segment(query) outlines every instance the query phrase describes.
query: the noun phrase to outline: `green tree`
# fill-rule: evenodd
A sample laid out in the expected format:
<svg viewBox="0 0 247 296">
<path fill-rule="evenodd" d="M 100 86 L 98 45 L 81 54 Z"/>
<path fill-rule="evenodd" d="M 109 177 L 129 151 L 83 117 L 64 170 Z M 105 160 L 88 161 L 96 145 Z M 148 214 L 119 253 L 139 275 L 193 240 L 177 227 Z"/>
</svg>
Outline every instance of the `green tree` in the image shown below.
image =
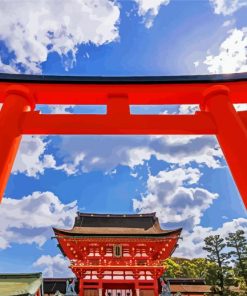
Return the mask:
<svg viewBox="0 0 247 296">
<path fill-rule="evenodd" d="M 173 278 L 180 277 L 181 275 L 181 270 L 180 265 L 173 260 L 174 259 L 168 258 L 163 262 L 164 270 L 165 268 L 164 276 L 169 278 Z"/>
<path fill-rule="evenodd" d="M 232 261 L 234 264 L 237 277 L 238 276 L 243 277 L 246 287 L 247 285 L 247 240 L 245 236 L 245 234 L 243 230 L 239 230 L 234 233 L 229 233 L 228 237 L 226 237 L 227 246 L 233 249 L 228 253 L 231 255 Z"/>
<path fill-rule="evenodd" d="M 215 264 L 212 270 L 212 274 L 215 279 L 215 287 L 219 295 L 229 295 L 229 287 L 233 282 L 232 275 L 230 271 L 231 270 L 228 265 L 229 263 L 230 254 L 225 252 L 224 252 L 226 245 L 223 238 L 222 238 L 218 235 L 214 235 L 216 236 L 210 236 L 206 238 L 205 237 L 204 243 L 205 241 L 205 246 L 202 248 L 208 252 L 207 257 L 209 261 Z"/>
<path fill-rule="evenodd" d="M 181 266 L 181 271 L 182 277 L 189 278 L 200 278 L 205 276 L 205 266 L 206 260 L 200 258 L 200 259 L 185 260 L 182 262 L 181 263 L 180 268 Z M 199 266 L 202 262 L 203 266 L 202 264 L 199 269 Z"/>
<path fill-rule="evenodd" d="M 204 278 L 207 284 L 210 285 L 216 285 L 217 279 L 217 264 L 216 264 L 205 258 L 196 258 L 191 260 L 195 264 L 196 268 L 196 277 L 199 278 Z"/>
<path fill-rule="evenodd" d="M 196 258 L 192 259 L 173 257 L 164 261 L 163 266 L 164 264 L 165 272 L 165 276 L 168 277 L 174 278 L 178 277 L 187 278 L 205 278 L 207 282 L 208 282 L 211 277 L 212 272 L 211 271 L 215 266 L 216 265 L 205 258 Z"/>
</svg>

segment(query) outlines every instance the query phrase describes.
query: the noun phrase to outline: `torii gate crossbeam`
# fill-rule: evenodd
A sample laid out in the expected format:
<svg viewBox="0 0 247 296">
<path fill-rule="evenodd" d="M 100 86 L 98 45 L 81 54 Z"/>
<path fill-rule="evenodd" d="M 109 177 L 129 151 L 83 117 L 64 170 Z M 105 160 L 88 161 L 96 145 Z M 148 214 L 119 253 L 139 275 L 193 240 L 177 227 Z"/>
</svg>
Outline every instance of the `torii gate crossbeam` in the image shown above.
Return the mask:
<svg viewBox="0 0 247 296">
<path fill-rule="evenodd" d="M 246 207 L 247 206 L 247 111 L 236 112 L 233 103 L 247 103 L 247 72 L 242 74 L 166 77 L 70 77 L 0 74 L 0 101 L 3 105 L 0 115 L 0 200 L 3 195 L 21 139 L 23 134 L 52 135 L 56 134 L 83 135 L 165 135 L 169 134 L 188 135 L 216 135 L 230 169 Z M 166 105 L 168 104 L 199 104 L 202 110 L 192 115 L 135 115 L 130 113 L 130 105 Z M 35 110 L 35 104 L 107 105 L 107 114 L 94 115 L 78 114 L 41 114 Z"/>
</svg>

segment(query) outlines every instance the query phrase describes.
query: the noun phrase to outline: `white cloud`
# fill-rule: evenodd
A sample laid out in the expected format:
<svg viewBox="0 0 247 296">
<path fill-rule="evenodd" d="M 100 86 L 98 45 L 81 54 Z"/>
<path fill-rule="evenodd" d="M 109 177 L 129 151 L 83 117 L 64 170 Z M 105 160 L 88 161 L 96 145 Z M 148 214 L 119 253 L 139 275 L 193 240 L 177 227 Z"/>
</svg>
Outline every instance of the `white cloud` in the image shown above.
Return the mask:
<svg viewBox="0 0 247 296">
<path fill-rule="evenodd" d="M 43 174 L 45 169 L 49 168 L 58 169 L 60 168 L 56 167 L 56 162 L 54 158 L 51 154 L 47 154 L 45 153 L 48 143 L 45 137 L 33 136 L 24 136 L 22 139 L 13 167 L 12 173 L 16 174 L 17 173 L 24 173 L 28 176 L 37 177 L 38 174 Z"/>
<path fill-rule="evenodd" d="M 60 254 L 54 256 L 47 255 L 43 255 L 39 258 L 33 263 L 33 267 L 38 270 L 42 270 L 44 278 L 45 277 L 53 278 L 56 277 L 74 277 L 74 275 L 70 269 L 68 267 L 70 264 L 69 260 L 65 258 Z"/>
<path fill-rule="evenodd" d="M 0 55 L 0 72 L 2 73 L 6 73 L 15 74 L 19 72 L 15 64 L 12 63 L 8 65 L 3 63 Z"/>
<path fill-rule="evenodd" d="M 181 105 L 179 106 L 179 110 L 178 114 L 194 114 L 198 111 L 200 111 L 199 105 Z"/>
<path fill-rule="evenodd" d="M 21 143 L 12 171 L 13 174 L 22 173 L 31 177 L 37 177 L 45 172 L 46 169 L 61 170 L 65 172 L 69 175 L 96 170 L 101 170 L 108 174 L 119 165 L 129 166 L 133 170 L 137 165 L 142 165 L 153 156 L 160 160 L 173 164 L 185 165 L 193 162 L 213 168 L 221 167 L 222 153 L 215 138 L 210 136 L 82 136 L 78 137 L 72 136 L 61 136 L 55 143 L 51 138 L 35 136 L 24 136 Z M 179 112 L 185 114 L 196 112 L 196 106 L 181 106 Z M 63 164 L 57 165 L 58 160 Z M 53 153 L 55 147 L 56 153 Z"/>
<path fill-rule="evenodd" d="M 163 5 L 168 5 L 170 2 L 170 0 L 133 0 L 137 3 L 138 7 L 138 14 L 143 17 L 144 21 L 146 27 L 149 28 L 153 25 L 154 18 L 158 15 L 160 7 Z"/>
<path fill-rule="evenodd" d="M 247 72 L 247 27 L 240 29 L 235 29 L 231 31 L 225 41 L 219 46 L 219 52 L 216 56 L 211 54 L 207 56 L 204 62 L 207 66 L 209 72 L 214 74 L 221 73 Z"/>
<path fill-rule="evenodd" d="M 51 114 L 72 114 L 73 112 L 74 111 L 70 110 L 71 109 L 76 105 L 49 105 L 48 107 Z"/>
<path fill-rule="evenodd" d="M 214 202 L 212 201 L 218 197 L 218 195 L 200 187 L 199 182 L 201 175 L 200 171 L 198 169 L 188 168 L 176 168 L 178 169 L 163 171 L 159 172 L 157 176 L 149 176 L 147 183 L 147 194 L 140 199 L 133 199 L 133 206 L 134 210 L 142 213 L 155 212 L 162 223 L 168 223 L 174 227 L 182 227 L 189 230 L 198 225 L 204 212 Z"/>
<path fill-rule="evenodd" d="M 142 165 L 147 160 L 154 156 L 159 160 L 162 160 L 170 163 L 183 165 L 193 162 L 213 168 L 217 168 L 221 165 L 219 160 L 222 156 L 222 153 L 215 138 L 210 136 L 121 136 L 93 136 L 75 137 L 67 136 L 65 137 L 60 137 L 60 142 L 56 145 L 57 153 L 57 157 L 62 159 L 64 163 L 63 168 L 70 174 L 95 170 L 111 171 L 119 165 L 125 165 L 133 168 L 137 165 Z"/>
<path fill-rule="evenodd" d="M 73 164 L 69 163 L 64 163 L 58 166 L 55 157 L 55 155 L 46 153 L 48 146 L 52 141 L 52 139 L 48 140 L 46 137 L 34 136 L 24 136 L 22 139 L 12 170 L 12 174 L 16 174 L 21 173 L 25 174 L 26 176 L 38 178 L 40 174 L 44 174 L 46 169 L 61 170 L 67 173 L 68 175 L 76 173 L 77 169 L 84 157 L 83 152 L 76 155 L 73 161 Z M 59 112 L 63 111 L 61 108 Z M 64 112 L 68 112 L 65 109 Z"/>
<path fill-rule="evenodd" d="M 194 64 L 195 68 L 197 68 L 200 64 L 200 62 L 199 61 L 195 61 Z"/>
<path fill-rule="evenodd" d="M 61 136 L 58 144 L 56 144 L 57 155 L 65 163 L 58 168 L 65 170 L 68 174 L 72 174 L 94 170 L 102 170 L 108 173 L 115 169 L 119 165 L 126 165 L 133 169 L 136 165 L 143 165 L 144 161 L 148 161 L 153 155 L 159 160 L 165 161 L 169 163 L 183 165 L 195 162 L 200 165 L 205 165 L 211 168 L 217 168 L 221 166 L 221 160 L 223 156 L 215 137 L 211 136 L 200 136 L 196 135 L 190 136 L 178 136 L 172 136 L 85 136 L 81 137 Z M 193 114 L 200 109 L 198 105 L 179 105 L 177 114 Z"/>
<path fill-rule="evenodd" d="M 234 232 L 241 229 L 247 231 L 247 218 L 239 218 L 228 222 L 225 222 L 222 226 L 217 229 L 213 229 L 212 227 L 206 227 L 198 226 L 194 227 L 193 231 L 191 232 L 184 230 L 182 234 L 183 239 L 179 241 L 179 248 L 176 249 L 174 256 L 191 258 L 198 257 L 202 257 L 206 256 L 206 252 L 202 249 L 204 245 L 204 240 L 207 236 L 219 234 L 224 238 L 231 232 Z"/>
<path fill-rule="evenodd" d="M 229 27 L 234 25 L 235 24 L 235 20 L 233 19 L 229 19 L 231 20 L 226 20 L 223 24 L 222 26 L 225 27 Z"/>
<path fill-rule="evenodd" d="M 63 204 L 56 195 L 51 192 L 35 192 L 30 195 L 24 197 L 20 199 L 4 198 L 0 208 L 0 214 L 1 218 L 0 223 L 0 249 L 7 249 L 12 243 L 21 244 L 30 244 L 34 243 L 41 247 L 53 234 L 52 229 L 53 226 L 63 228 L 72 227 L 77 210 L 77 206 L 75 201 L 68 204 Z"/>
<path fill-rule="evenodd" d="M 210 2 L 214 9 L 214 13 L 217 14 L 222 14 L 226 16 L 227 15 L 231 15 L 241 8 L 245 6 L 247 6 L 247 1 L 245 0 L 210 0 Z"/>
<path fill-rule="evenodd" d="M 0 34 L 0 38 L 5 44 L 10 52 L 14 53 L 16 57 L 11 60 L 11 64 L 16 65 L 20 63 L 26 72 L 33 73 L 39 73 L 41 70 L 41 63 L 46 61 L 50 52 L 55 52 L 65 59 L 65 67 L 70 67 L 75 61 L 75 57 L 79 44 L 92 43 L 98 46 L 118 39 L 118 26 L 120 11 L 118 6 L 114 1 L 106 0 L 94 0 L 90 1 L 72 0 L 68 1 L 52 0 L 44 0 L 38 1 L 34 0 L 24 1 L 16 1 L 2 0 L 0 4 L 0 17 L 1 21 Z M 5 65 L 1 65 L 7 72 L 13 70 Z"/>
<path fill-rule="evenodd" d="M 234 104 L 234 106 L 237 112 L 238 111 L 247 111 L 247 104 L 243 104 L 245 103 L 241 104 Z"/>
</svg>

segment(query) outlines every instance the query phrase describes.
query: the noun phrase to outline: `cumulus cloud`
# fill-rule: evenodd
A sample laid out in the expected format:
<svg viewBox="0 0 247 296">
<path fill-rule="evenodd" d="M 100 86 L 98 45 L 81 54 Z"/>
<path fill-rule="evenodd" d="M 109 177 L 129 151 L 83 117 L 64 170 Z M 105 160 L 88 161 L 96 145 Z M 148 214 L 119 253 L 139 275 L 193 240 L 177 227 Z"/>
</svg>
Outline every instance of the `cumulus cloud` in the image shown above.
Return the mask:
<svg viewBox="0 0 247 296">
<path fill-rule="evenodd" d="M 48 142 L 45 137 L 33 136 L 23 136 L 14 164 L 13 168 L 12 173 L 16 174 L 17 173 L 23 173 L 29 176 L 36 177 L 40 174 L 44 173 L 45 169 L 51 168 L 56 169 L 60 169 L 56 166 L 56 162 L 52 154 L 46 154 L 46 150 L 47 148 Z"/>
<path fill-rule="evenodd" d="M 204 62 L 207 66 L 209 72 L 214 74 L 221 73 L 247 72 L 247 27 L 245 27 L 241 29 L 235 29 L 231 31 L 225 41 L 220 45 L 219 49 L 219 53 L 215 55 L 209 54 L 206 58 Z"/>
<path fill-rule="evenodd" d="M 76 105 L 49 105 L 49 110 L 51 114 L 72 114 L 72 108 Z"/>
<path fill-rule="evenodd" d="M 59 142 L 56 145 L 57 157 L 61 159 L 64 163 L 62 167 L 68 174 L 72 174 L 94 170 L 102 170 L 106 172 L 112 171 L 119 165 L 126 165 L 133 169 L 135 166 L 142 165 L 153 156 L 160 160 L 170 163 L 184 165 L 193 162 L 213 168 L 217 168 L 222 165 L 221 161 L 223 156 L 215 137 L 211 136 L 199 136 L 194 136 L 87 136 L 79 137 L 63 136 L 59 138 Z M 193 114 L 200 109 L 198 105 L 180 105 L 175 113 L 180 114 Z"/>
<path fill-rule="evenodd" d="M 206 252 L 202 249 L 204 245 L 204 240 L 207 236 L 212 235 L 221 235 L 224 239 L 230 232 L 234 232 L 237 230 L 243 230 L 247 232 L 247 218 L 238 218 L 231 221 L 226 222 L 220 227 L 216 229 L 209 227 L 195 226 L 192 232 L 187 232 L 189 231 L 184 230 L 182 234 L 182 240 L 179 241 L 179 248 L 176 249 L 174 256 L 191 258 L 198 257 L 206 257 Z"/>
<path fill-rule="evenodd" d="M 120 165 L 128 166 L 132 169 L 139 165 L 143 165 L 145 161 L 149 161 L 153 155 L 158 160 L 164 161 L 173 164 L 186 165 L 194 162 L 198 164 L 212 168 L 217 168 L 222 166 L 222 153 L 215 138 L 211 136 L 99 136 L 82 136 L 78 137 L 72 136 L 64 136 L 58 137 L 54 143 L 51 138 L 36 136 L 24 136 L 21 143 L 13 168 L 12 173 L 15 174 L 22 173 L 31 177 L 39 177 L 39 175 L 44 173 L 46 169 L 61 170 L 69 175 L 78 174 L 95 170 L 100 170 L 108 173 L 115 169 Z M 185 114 L 192 113 L 196 111 L 197 106 L 181 106 L 179 112 Z M 238 109 L 243 107 L 236 106 Z M 55 155 L 52 151 L 56 151 Z M 64 111 L 69 113 L 69 110 Z"/>
<path fill-rule="evenodd" d="M 194 114 L 198 111 L 200 111 L 199 105 L 180 105 L 179 108 L 178 113 L 181 114 Z"/>
<path fill-rule="evenodd" d="M 120 11 L 116 2 L 108 0 L 97 0 L 89 1 L 73 0 L 60 2 L 60 0 L 46 0 L 38 1 L 34 0 L 26 1 L 14 1 L 2 0 L 0 6 L 0 17 L 1 21 L 0 34 L 0 38 L 5 44 L 9 51 L 15 56 L 10 62 L 11 65 L 17 65 L 23 68 L 25 72 L 34 73 L 39 73 L 41 70 L 41 64 L 46 61 L 49 53 L 54 52 L 63 58 L 65 62 L 65 67 L 69 68 L 75 61 L 77 51 L 79 44 L 92 43 L 98 46 L 118 39 L 118 26 Z M 6 72 L 12 71 L 11 67 L 1 64 L 1 68 L 4 68 Z"/>
<path fill-rule="evenodd" d="M 235 110 L 238 111 L 247 111 L 247 104 L 243 104 L 245 103 L 241 104 L 234 104 Z"/>
<path fill-rule="evenodd" d="M 170 0 L 151 0 L 153 1 L 147 0 L 135 0 L 138 6 L 138 14 L 143 17 L 144 22 L 146 27 L 149 28 L 153 25 L 154 18 L 158 15 L 160 7 L 163 5 L 168 5 L 170 2 Z"/>
<path fill-rule="evenodd" d="M 1 218 L 0 225 L 0 249 L 5 249 L 11 246 L 12 243 L 21 244 L 30 244 L 34 243 L 39 246 L 41 246 L 53 235 L 52 230 L 52 226 L 63 228 L 72 227 L 77 210 L 76 201 L 67 204 L 63 204 L 56 195 L 51 192 L 35 192 L 30 195 L 24 197 L 20 199 L 4 198 L 0 208 L 0 214 Z"/>
<path fill-rule="evenodd" d="M 3 63 L 3 62 L 1 58 L 1 55 L 0 58 L 0 72 L 3 73 L 17 74 L 19 72 L 15 64 L 13 63 L 6 65 L 8 64 Z"/>
<path fill-rule="evenodd" d="M 233 19 L 229 20 L 226 20 L 223 24 L 222 26 L 225 27 L 229 27 L 234 25 L 235 24 L 235 20 Z"/>
<path fill-rule="evenodd" d="M 245 6 L 247 6 L 247 4 L 246 0 L 210 0 L 210 2 L 214 10 L 215 15 L 216 14 L 231 15 L 241 8 Z"/>
<path fill-rule="evenodd" d="M 198 225 L 204 212 L 213 202 L 219 195 L 212 193 L 198 185 L 202 173 L 196 168 L 177 168 L 173 170 L 161 171 L 155 176 L 150 175 L 147 182 L 147 194 L 140 199 L 133 199 L 133 206 L 134 210 L 141 213 L 156 212 L 159 218 L 162 223 L 168 223 L 174 227 L 182 227 L 189 230 Z"/>
<path fill-rule="evenodd" d="M 73 165 L 65 163 L 57 166 L 56 158 L 55 154 L 46 153 L 48 146 L 52 141 L 47 139 L 47 137 L 33 136 L 24 136 L 22 139 L 12 170 L 12 174 L 16 174 L 21 173 L 25 174 L 26 176 L 38 178 L 42 173 L 43 175 L 46 169 L 60 170 L 65 172 L 70 175 L 75 173 L 80 163 L 83 158 L 83 154 L 79 153 L 73 161 Z M 65 109 L 64 112 L 68 112 Z"/>
<path fill-rule="evenodd" d="M 148 161 L 153 156 L 160 160 L 175 164 L 180 164 L 182 165 L 194 162 L 213 168 L 217 168 L 221 165 L 219 159 L 223 156 L 215 138 L 208 136 L 119 136 L 96 136 L 74 137 L 68 136 L 66 137 L 60 137 L 60 140 L 56 147 L 57 151 L 57 156 L 63 160 L 64 164 L 64 169 L 70 174 L 95 170 L 111 171 L 119 165 L 125 165 L 133 168 L 138 165 L 142 165 L 144 161 Z"/>
<path fill-rule="evenodd" d="M 38 270 L 42 270 L 43 275 L 46 277 L 52 278 L 57 277 L 74 277 L 74 275 L 70 269 L 68 267 L 70 264 L 69 260 L 65 258 L 60 254 L 54 256 L 47 255 L 43 255 L 39 258 L 33 263 L 33 267 Z"/>
</svg>

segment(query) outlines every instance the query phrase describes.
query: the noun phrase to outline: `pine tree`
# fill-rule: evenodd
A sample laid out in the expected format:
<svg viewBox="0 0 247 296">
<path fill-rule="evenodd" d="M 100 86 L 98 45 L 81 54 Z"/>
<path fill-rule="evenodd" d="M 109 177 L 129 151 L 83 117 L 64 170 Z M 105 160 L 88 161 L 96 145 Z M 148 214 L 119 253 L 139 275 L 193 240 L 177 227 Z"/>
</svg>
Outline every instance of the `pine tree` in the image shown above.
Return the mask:
<svg viewBox="0 0 247 296">
<path fill-rule="evenodd" d="M 228 264 L 229 262 L 230 254 L 224 252 L 226 245 L 223 238 L 222 238 L 218 235 L 214 235 L 216 236 L 210 236 L 206 238 L 205 237 L 204 243 L 205 241 L 205 246 L 202 248 L 208 252 L 207 257 L 211 262 L 215 263 L 216 270 L 215 271 L 216 277 L 216 281 L 215 283 L 218 290 L 219 295 L 228 295 L 229 293 L 229 285 L 231 284 L 231 280 L 229 270 Z"/>
<path fill-rule="evenodd" d="M 245 234 L 243 230 L 239 230 L 234 233 L 229 233 L 228 237 L 226 238 L 227 246 L 233 249 L 228 253 L 230 254 L 232 258 L 232 262 L 234 263 L 236 271 L 237 271 L 237 275 L 243 277 L 244 280 L 247 287 L 247 240 L 245 236 Z"/>
</svg>

